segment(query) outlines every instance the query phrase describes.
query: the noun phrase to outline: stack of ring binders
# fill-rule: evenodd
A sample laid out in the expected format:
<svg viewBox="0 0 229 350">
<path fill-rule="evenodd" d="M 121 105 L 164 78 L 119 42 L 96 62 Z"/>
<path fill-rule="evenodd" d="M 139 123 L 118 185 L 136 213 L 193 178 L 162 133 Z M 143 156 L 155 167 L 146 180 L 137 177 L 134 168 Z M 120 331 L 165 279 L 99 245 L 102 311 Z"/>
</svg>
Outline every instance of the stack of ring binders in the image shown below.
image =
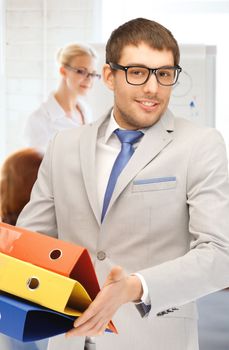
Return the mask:
<svg viewBox="0 0 229 350">
<path fill-rule="evenodd" d="M 0 332 L 24 342 L 39 340 L 63 333 L 73 328 L 74 319 L 81 315 L 87 308 L 100 290 L 96 274 L 88 252 L 85 248 L 55 238 L 0 222 Z M 105 331 L 118 333 L 111 320 Z"/>
</svg>

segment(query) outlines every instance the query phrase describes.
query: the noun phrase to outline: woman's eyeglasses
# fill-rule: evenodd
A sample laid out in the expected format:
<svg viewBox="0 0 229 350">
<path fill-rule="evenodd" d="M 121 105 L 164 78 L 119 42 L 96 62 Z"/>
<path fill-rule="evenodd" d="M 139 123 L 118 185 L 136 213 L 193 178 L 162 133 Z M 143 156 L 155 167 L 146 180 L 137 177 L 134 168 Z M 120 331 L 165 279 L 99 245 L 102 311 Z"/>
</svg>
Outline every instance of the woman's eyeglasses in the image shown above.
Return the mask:
<svg viewBox="0 0 229 350">
<path fill-rule="evenodd" d="M 100 79 L 101 77 L 101 75 L 95 72 L 90 73 L 86 68 L 81 68 L 73 67 L 69 65 L 65 64 L 64 67 L 74 72 L 78 75 L 82 77 L 84 80 L 85 78 Z"/>
</svg>

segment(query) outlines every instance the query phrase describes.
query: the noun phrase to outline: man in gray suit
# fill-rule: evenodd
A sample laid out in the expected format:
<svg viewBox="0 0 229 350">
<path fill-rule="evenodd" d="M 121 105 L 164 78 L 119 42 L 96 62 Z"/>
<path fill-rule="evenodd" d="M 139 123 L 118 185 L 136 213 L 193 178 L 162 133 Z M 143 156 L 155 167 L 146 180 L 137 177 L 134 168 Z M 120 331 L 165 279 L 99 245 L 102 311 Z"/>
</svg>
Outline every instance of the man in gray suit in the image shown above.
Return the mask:
<svg viewBox="0 0 229 350">
<path fill-rule="evenodd" d="M 106 47 L 106 63 L 103 69 L 104 82 L 114 93 L 114 107 L 108 114 L 90 125 L 58 133 L 50 145 L 40 168 L 38 179 L 33 189 L 30 203 L 26 206 L 19 219 L 18 225 L 84 246 L 89 250 L 102 288 L 99 294 L 82 316 L 75 321 L 74 328 L 67 334 L 50 339 L 49 350 L 74 350 L 84 348 L 85 336 L 88 341 L 88 347 L 104 350 L 130 349 L 135 350 L 198 350 L 196 298 L 229 286 L 229 188 L 225 145 L 219 133 L 215 129 L 200 127 L 182 118 L 175 118 L 168 108 L 172 87 L 177 81 L 181 68 L 179 64 L 179 48 L 171 32 L 158 23 L 140 17 L 128 22 L 113 31 Z M 103 333 L 111 317 L 119 331 L 119 335 Z"/>
</svg>

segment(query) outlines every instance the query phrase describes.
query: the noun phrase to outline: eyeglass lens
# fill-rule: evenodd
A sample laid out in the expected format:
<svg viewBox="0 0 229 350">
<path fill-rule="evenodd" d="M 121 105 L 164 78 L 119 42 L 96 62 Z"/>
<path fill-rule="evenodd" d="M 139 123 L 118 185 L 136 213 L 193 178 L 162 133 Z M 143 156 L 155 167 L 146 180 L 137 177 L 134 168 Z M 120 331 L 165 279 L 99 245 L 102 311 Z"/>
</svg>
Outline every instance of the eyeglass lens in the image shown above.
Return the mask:
<svg viewBox="0 0 229 350">
<path fill-rule="evenodd" d="M 152 73 L 155 74 L 157 80 L 161 85 L 170 86 L 168 85 L 173 85 L 176 81 L 178 76 L 177 69 L 171 68 L 160 68 L 153 70 L 153 71 L 148 68 L 144 67 L 128 67 L 126 74 L 127 82 L 134 85 L 140 85 L 145 83 L 149 78 L 149 77 Z"/>
</svg>

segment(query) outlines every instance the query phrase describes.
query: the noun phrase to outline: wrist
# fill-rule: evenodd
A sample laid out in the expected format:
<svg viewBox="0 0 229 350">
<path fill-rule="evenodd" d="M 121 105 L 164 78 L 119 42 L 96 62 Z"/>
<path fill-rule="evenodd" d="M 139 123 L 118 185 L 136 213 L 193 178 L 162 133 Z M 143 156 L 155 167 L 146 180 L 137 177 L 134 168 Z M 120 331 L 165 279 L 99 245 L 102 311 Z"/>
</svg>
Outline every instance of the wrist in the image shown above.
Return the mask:
<svg viewBox="0 0 229 350">
<path fill-rule="evenodd" d="M 140 301 L 143 294 L 143 289 L 141 281 L 136 275 L 131 275 L 127 277 L 128 290 L 129 300 L 131 302 L 138 302 Z"/>
</svg>

